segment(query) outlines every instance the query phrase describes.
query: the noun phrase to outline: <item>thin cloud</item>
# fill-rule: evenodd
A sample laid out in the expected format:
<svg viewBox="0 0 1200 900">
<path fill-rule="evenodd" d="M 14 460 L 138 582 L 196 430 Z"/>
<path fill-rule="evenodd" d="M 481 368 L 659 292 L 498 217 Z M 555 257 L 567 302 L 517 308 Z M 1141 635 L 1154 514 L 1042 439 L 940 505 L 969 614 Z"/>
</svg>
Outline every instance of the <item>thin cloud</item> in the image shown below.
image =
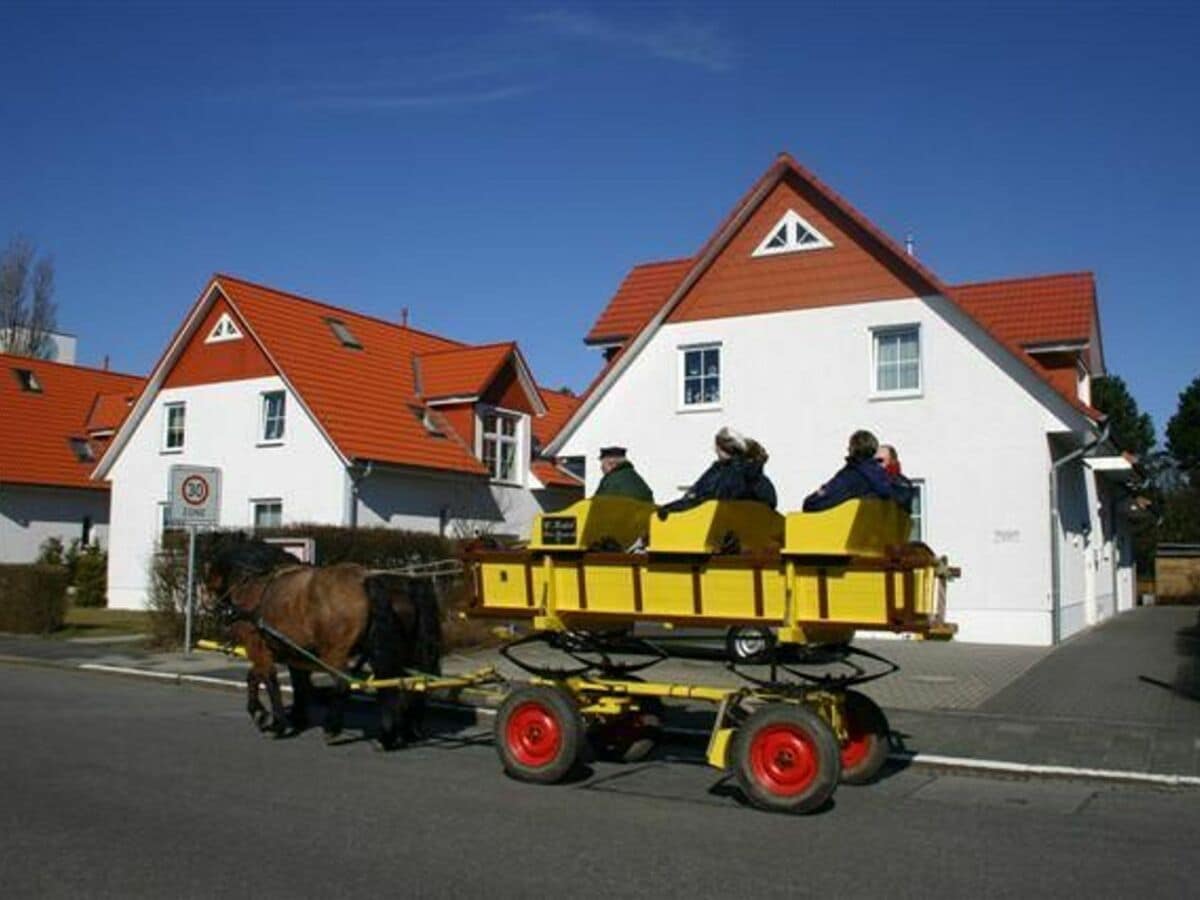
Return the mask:
<svg viewBox="0 0 1200 900">
<path fill-rule="evenodd" d="M 617 25 L 583 9 L 554 8 L 526 16 L 527 21 L 563 37 L 632 48 L 656 58 L 699 67 L 715 72 L 724 72 L 733 68 L 736 54 L 733 47 L 711 23 L 679 18 L 642 27 Z"/>
<path fill-rule="evenodd" d="M 434 92 L 398 94 L 356 93 L 319 94 L 293 100 L 292 105 L 299 107 L 340 111 L 394 111 L 428 109 L 470 105 L 483 105 L 515 99 L 537 90 L 538 85 L 522 84 L 472 92 Z"/>
</svg>

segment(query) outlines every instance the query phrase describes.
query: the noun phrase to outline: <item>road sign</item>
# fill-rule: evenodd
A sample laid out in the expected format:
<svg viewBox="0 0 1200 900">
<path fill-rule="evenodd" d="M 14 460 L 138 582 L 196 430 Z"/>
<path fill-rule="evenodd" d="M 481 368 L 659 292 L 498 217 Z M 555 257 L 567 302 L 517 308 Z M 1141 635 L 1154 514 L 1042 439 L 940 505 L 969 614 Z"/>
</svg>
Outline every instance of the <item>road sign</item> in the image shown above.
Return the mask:
<svg viewBox="0 0 1200 900">
<path fill-rule="evenodd" d="M 181 465 L 175 465 L 170 468 L 168 503 L 168 523 L 173 526 L 204 525 L 216 525 L 219 519 L 221 473 L 218 468 Z"/>
</svg>

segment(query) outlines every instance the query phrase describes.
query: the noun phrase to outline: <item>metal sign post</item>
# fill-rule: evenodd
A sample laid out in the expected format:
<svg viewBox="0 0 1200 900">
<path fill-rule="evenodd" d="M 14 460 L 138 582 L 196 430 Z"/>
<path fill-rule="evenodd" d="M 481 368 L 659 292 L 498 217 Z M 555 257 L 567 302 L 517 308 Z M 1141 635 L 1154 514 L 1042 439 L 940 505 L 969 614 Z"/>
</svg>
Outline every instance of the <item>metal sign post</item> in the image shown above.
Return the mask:
<svg viewBox="0 0 1200 900">
<path fill-rule="evenodd" d="M 200 526 L 217 524 L 219 519 L 221 472 L 218 468 L 181 465 L 171 466 L 168 491 L 168 523 L 174 527 L 185 526 L 188 531 L 187 580 L 186 584 L 184 652 L 190 654 L 192 645 L 195 587 L 195 552 L 197 531 Z"/>
</svg>

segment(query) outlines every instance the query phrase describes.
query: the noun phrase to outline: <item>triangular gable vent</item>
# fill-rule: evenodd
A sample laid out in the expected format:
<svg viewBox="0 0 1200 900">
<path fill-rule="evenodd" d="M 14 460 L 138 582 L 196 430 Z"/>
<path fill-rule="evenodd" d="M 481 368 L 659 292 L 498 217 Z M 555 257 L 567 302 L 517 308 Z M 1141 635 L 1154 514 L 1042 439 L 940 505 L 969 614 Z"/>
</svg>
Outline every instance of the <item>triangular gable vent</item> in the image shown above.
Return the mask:
<svg viewBox="0 0 1200 900">
<path fill-rule="evenodd" d="M 794 211 L 789 210 L 768 233 L 767 237 L 760 244 L 752 255 L 756 257 L 833 247 L 832 243 L 815 227 Z"/>
<path fill-rule="evenodd" d="M 207 337 L 204 343 L 213 343 L 240 339 L 243 335 L 228 312 L 223 312 Z"/>
</svg>

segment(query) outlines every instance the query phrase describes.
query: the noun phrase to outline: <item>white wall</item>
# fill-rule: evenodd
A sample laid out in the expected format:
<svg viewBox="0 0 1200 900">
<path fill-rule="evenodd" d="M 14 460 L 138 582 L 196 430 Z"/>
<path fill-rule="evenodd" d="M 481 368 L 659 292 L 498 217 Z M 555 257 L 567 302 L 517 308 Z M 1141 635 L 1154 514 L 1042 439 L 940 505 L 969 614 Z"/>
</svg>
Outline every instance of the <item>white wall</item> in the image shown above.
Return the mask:
<svg viewBox="0 0 1200 900">
<path fill-rule="evenodd" d="M 289 391 L 284 442 L 277 446 L 260 446 L 261 392 L 286 389 L 281 379 L 275 376 L 163 390 L 120 454 L 110 473 L 113 511 L 109 542 L 109 606 L 135 609 L 145 605 L 148 568 L 160 533 L 161 505 L 166 499 L 170 466 L 180 464 L 215 466 L 222 469 L 221 526 L 251 526 L 253 499 L 281 498 L 284 522 L 342 523 L 345 517 L 347 484 L 344 465 Z M 181 400 L 187 403 L 185 449 L 178 453 L 163 452 L 163 406 Z"/>
<path fill-rule="evenodd" d="M 92 541 L 104 546 L 107 538 L 109 511 L 109 495 L 108 491 L 0 484 L 0 563 L 25 563 L 34 561 L 43 542 L 51 537 L 58 537 L 65 547 L 82 537 L 84 516 L 93 521 Z"/>
<path fill-rule="evenodd" d="M 528 537 L 534 516 L 541 512 L 556 510 L 578 498 L 576 493 L 490 483 L 484 479 L 422 470 L 403 471 L 376 467 L 358 485 L 358 524 L 362 526 L 379 526 L 428 531 L 462 537 L 470 536 L 478 532 Z"/>
<path fill-rule="evenodd" d="M 1079 424 L 1064 403 L 1060 415 L 1030 397 L 1029 390 L 1050 394 L 1047 386 L 993 342 L 947 300 L 935 296 L 665 325 L 628 367 L 560 452 L 586 457 L 589 494 L 600 477 L 595 457 L 601 445 L 624 445 L 661 502 L 672 498 L 712 461 L 712 435 L 726 423 L 762 441 L 772 456 L 766 470 L 779 490 L 781 510 L 793 510 L 841 465 L 849 432 L 864 427 L 898 447 L 907 475 L 926 480 L 926 541 L 964 570 L 949 592 L 950 615 L 964 641 L 1043 644 L 1051 640 L 1051 582 L 1048 484 L 1050 455 L 1046 435 Z M 924 387 L 920 398 L 871 399 L 872 327 L 919 323 Z M 678 409 L 679 345 L 722 341 L 722 403 L 719 411 L 691 412 Z"/>
</svg>

